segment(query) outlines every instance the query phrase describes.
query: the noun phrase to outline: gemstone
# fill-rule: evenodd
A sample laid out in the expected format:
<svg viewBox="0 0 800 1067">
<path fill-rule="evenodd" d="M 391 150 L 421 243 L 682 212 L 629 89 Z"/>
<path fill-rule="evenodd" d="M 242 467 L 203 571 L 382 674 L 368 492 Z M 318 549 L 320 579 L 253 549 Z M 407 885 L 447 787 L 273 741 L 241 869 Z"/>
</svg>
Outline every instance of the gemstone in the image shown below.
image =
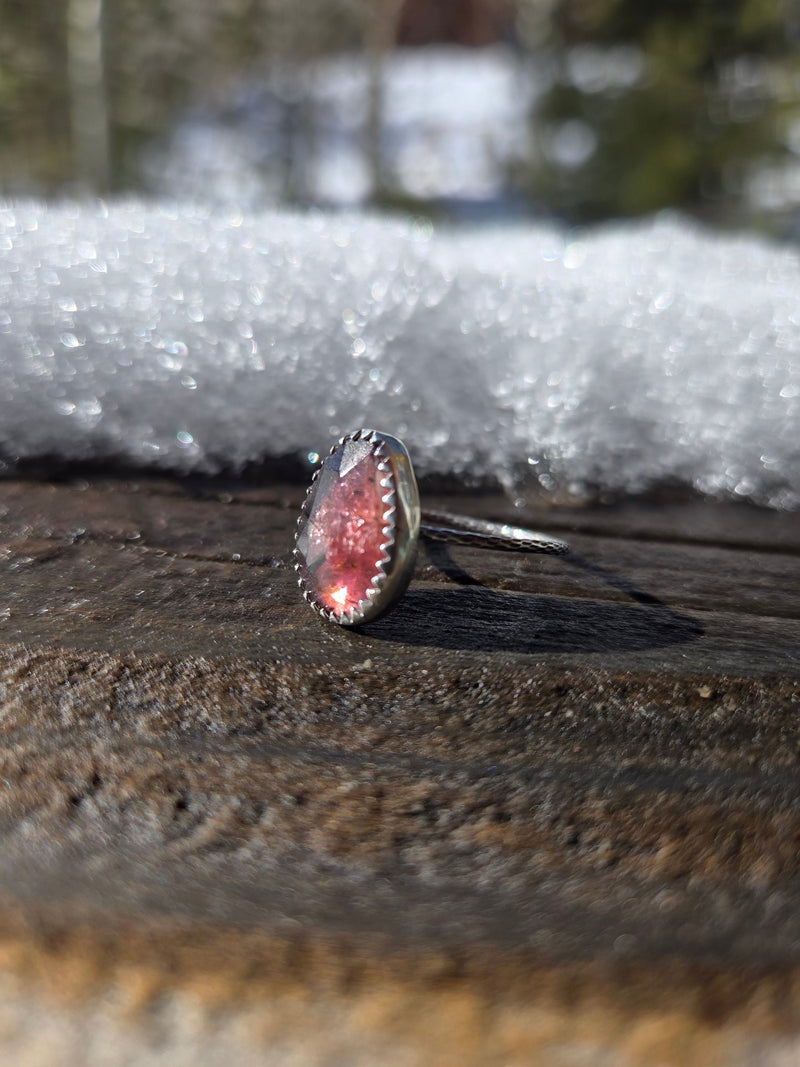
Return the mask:
<svg viewBox="0 0 800 1067">
<path fill-rule="evenodd" d="M 386 476 L 376 452 L 376 444 L 364 439 L 344 439 L 325 460 L 309 492 L 299 526 L 296 542 L 298 573 L 307 592 L 317 605 L 330 611 L 338 618 L 351 612 L 376 591 L 373 579 L 384 574 L 382 564 L 387 561 L 385 528 L 392 525 L 392 509 L 383 501 L 388 491 L 381 483 Z"/>
</svg>

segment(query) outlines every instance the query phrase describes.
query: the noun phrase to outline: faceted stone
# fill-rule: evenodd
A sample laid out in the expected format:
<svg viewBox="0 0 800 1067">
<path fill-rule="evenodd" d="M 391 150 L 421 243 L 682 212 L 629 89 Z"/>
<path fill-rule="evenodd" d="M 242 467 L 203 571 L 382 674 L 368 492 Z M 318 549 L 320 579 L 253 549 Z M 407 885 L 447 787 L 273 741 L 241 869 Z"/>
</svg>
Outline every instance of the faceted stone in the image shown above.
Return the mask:
<svg viewBox="0 0 800 1067">
<path fill-rule="evenodd" d="M 345 442 L 327 457 L 310 491 L 305 517 L 299 528 L 296 544 L 299 555 L 299 573 L 308 591 L 320 605 L 340 617 L 357 607 L 371 589 L 373 577 L 382 573 L 379 565 L 385 556 L 383 550 L 386 506 L 382 500 L 387 490 L 380 484 L 382 476 L 373 445 L 365 440 Z"/>
</svg>

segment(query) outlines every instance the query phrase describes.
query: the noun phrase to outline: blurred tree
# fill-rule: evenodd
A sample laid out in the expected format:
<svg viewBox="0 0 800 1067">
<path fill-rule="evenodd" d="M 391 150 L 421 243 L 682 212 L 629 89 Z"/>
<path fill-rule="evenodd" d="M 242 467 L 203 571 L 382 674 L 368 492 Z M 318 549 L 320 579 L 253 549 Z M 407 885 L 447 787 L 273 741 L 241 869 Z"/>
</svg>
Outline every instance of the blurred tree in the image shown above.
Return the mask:
<svg viewBox="0 0 800 1067">
<path fill-rule="evenodd" d="M 68 96 L 64 91 L 67 73 L 65 8 L 62 4 L 39 3 L 22 0 L 0 0 L 0 173 L 4 190 L 39 191 L 47 188 L 70 168 L 70 129 Z"/>
<path fill-rule="evenodd" d="M 140 146 L 168 128 L 173 115 L 198 99 L 212 102 L 217 91 L 223 94 L 233 77 L 260 64 L 269 65 L 283 85 L 282 91 L 295 124 L 313 126 L 313 117 L 305 113 L 309 103 L 300 83 L 300 67 L 329 52 L 359 46 L 363 40 L 364 27 L 372 7 L 367 0 L 181 0 L 107 0 L 108 80 L 115 139 L 115 169 L 118 185 L 134 182 Z M 291 153 L 287 155 L 286 189 L 291 199 L 300 195 L 301 177 L 291 171 Z"/>
<path fill-rule="evenodd" d="M 797 108 L 797 0 L 553 0 L 237 0 L 0 0 L 0 192 L 52 193 L 72 188 L 121 189 L 140 185 L 142 148 L 172 129 L 178 115 L 194 105 L 232 108 L 230 85 L 263 65 L 264 79 L 285 105 L 283 191 L 288 200 L 304 201 L 309 159 L 314 157 L 315 95 L 307 90 L 317 56 L 354 49 L 368 54 L 370 85 L 363 149 L 379 200 L 392 196 L 383 171 L 383 68 L 385 56 L 399 41 L 451 39 L 474 42 L 515 38 L 521 60 L 551 77 L 532 124 L 530 161 L 515 179 L 539 207 L 577 221 L 634 214 L 673 205 L 721 219 L 743 210 L 753 161 L 780 161 L 789 110 Z M 509 31 L 509 12 L 516 12 L 514 35 Z"/>
<path fill-rule="evenodd" d="M 73 0 L 0 0 L 0 187 L 5 192 L 52 192 L 81 178 L 101 187 L 106 183 L 105 168 L 110 168 L 110 187 L 123 188 L 134 180 L 139 147 L 168 128 L 175 114 L 200 96 L 212 97 L 236 75 L 260 62 L 282 66 L 289 97 L 300 64 L 332 51 L 363 47 L 368 27 L 376 20 L 372 0 L 147 0 L 108 0 L 78 3 Z"/>
<path fill-rule="evenodd" d="M 671 205 L 723 222 L 741 210 L 748 172 L 753 163 L 785 155 L 784 139 L 787 110 L 796 107 L 796 90 L 787 101 L 781 89 L 781 69 L 798 60 L 791 32 L 792 0 L 624 0 L 562 0 L 550 6 L 543 21 L 541 0 L 521 0 L 520 27 L 532 24 L 541 36 L 545 30 L 554 80 L 534 115 L 534 146 L 525 186 L 536 201 L 575 222 L 648 212 Z"/>
<path fill-rule="evenodd" d="M 375 0 L 371 10 L 364 10 L 363 41 L 369 65 L 368 117 L 365 126 L 364 147 L 372 188 L 380 196 L 386 187 L 383 144 L 384 90 L 384 65 L 387 54 L 396 46 L 404 0 Z"/>
<path fill-rule="evenodd" d="M 104 0 L 67 0 L 67 59 L 71 120 L 73 168 L 76 179 L 86 188 L 101 193 L 107 192 L 110 181 L 110 157 L 108 113 L 106 97 L 104 54 Z"/>
</svg>

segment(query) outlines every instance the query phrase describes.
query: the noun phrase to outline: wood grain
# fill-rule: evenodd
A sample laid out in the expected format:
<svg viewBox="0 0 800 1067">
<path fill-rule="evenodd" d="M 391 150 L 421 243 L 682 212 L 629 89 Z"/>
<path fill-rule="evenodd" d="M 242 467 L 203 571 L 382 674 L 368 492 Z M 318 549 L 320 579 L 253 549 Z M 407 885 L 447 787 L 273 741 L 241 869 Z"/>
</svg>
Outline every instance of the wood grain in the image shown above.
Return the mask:
<svg viewBox="0 0 800 1067">
<path fill-rule="evenodd" d="M 193 1062 L 286 1062 L 278 1053 L 291 1047 L 301 1063 L 769 1063 L 800 1053 L 797 1019 L 800 937 L 800 528 L 797 517 L 728 506 L 686 505 L 516 511 L 496 497 L 436 498 L 431 505 L 531 525 L 573 541 L 573 556 L 551 560 L 432 545 L 420 554 L 415 581 L 396 612 L 356 633 L 325 626 L 299 598 L 289 560 L 298 488 L 98 480 L 56 484 L 24 480 L 0 483 L 0 826 L 0 963 L 7 1009 L 0 1030 L 0 1049 L 38 1063 Z M 44 1004 L 52 1026 L 36 1036 Z M 97 1048 L 84 1039 L 93 1018 Z"/>
</svg>

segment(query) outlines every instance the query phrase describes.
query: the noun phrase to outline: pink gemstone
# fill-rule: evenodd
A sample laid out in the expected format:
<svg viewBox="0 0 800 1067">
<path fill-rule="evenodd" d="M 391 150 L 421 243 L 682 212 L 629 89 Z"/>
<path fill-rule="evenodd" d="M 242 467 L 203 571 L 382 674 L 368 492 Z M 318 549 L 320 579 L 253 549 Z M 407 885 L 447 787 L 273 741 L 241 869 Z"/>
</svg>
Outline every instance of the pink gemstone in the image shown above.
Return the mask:
<svg viewBox="0 0 800 1067">
<path fill-rule="evenodd" d="M 386 556 L 381 546 L 388 540 L 384 535 L 387 507 L 383 500 L 388 490 L 380 484 L 383 476 L 372 444 L 362 439 L 343 443 L 327 458 L 309 492 L 304 517 L 299 526 L 296 545 L 299 556 L 298 570 L 306 589 L 319 605 L 340 617 L 358 607 L 373 587 L 372 578 L 383 573 L 380 565 Z"/>
</svg>

